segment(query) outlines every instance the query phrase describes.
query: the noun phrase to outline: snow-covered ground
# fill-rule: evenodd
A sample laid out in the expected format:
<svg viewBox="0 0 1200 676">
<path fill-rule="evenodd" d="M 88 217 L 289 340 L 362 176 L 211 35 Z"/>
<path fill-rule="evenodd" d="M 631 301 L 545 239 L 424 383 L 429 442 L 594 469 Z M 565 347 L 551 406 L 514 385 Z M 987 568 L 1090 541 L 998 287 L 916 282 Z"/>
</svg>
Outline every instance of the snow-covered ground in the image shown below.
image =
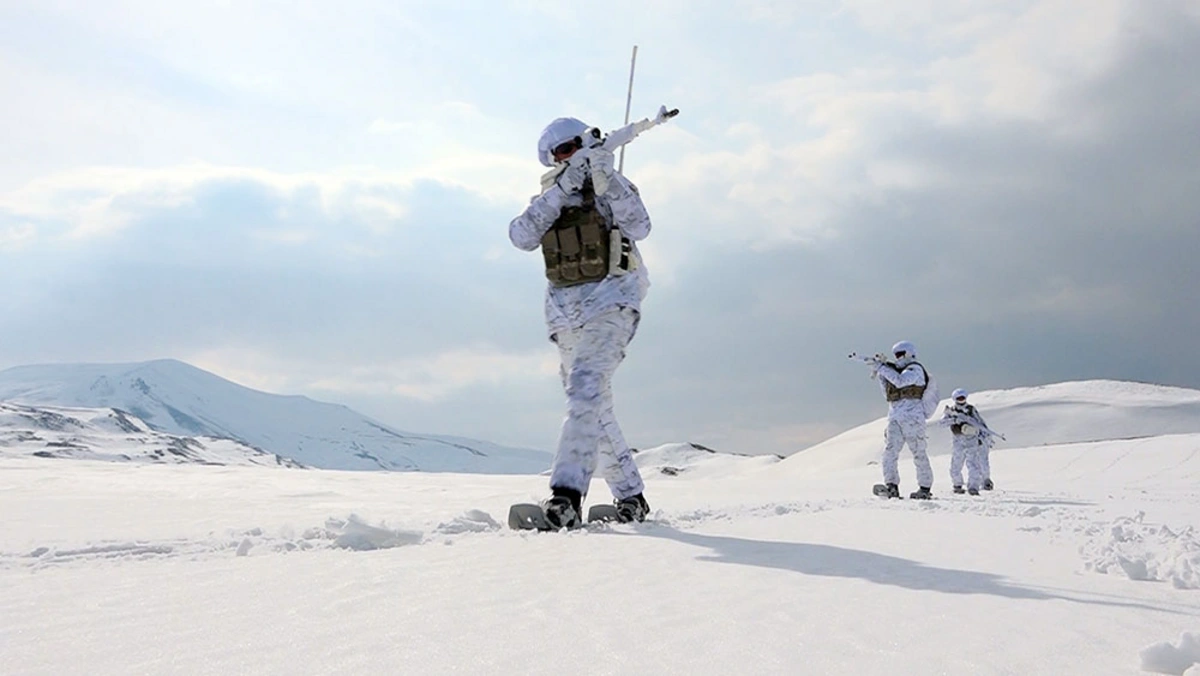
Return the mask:
<svg viewBox="0 0 1200 676">
<path fill-rule="evenodd" d="M 551 534 L 513 533 L 502 526 L 509 503 L 545 497 L 545 476 L 307 471 L 253 467 L 138 465 L 25 458 L 0 458 L 0 674 L 626 674 L 1072 674 L 1197 673 L 1200 649 L 1200 432 L 1144 436 L 1114 424 L 1108 440 L 998 446 L 992 461 L 997 490 L 977 498 L 948 494 L 945 455 L 934 457 L 936 501 L 883 501 L 868 494 L 879 467 L 861 462 L 861 441 L 827 442 L 824 452 L 845 462 L 727 456 L 675 445 L 640 452 L 654 522 Z M 1074 390 L 1092 390 L 1117 419 L 1133 417 L 1120 396 L 1075 383 Z M 606 488 L 597 481 L 591 501 L 606 500 Z M 912 468 L 905 456 L 901 472 L 911 484 Z"/>
</svg>

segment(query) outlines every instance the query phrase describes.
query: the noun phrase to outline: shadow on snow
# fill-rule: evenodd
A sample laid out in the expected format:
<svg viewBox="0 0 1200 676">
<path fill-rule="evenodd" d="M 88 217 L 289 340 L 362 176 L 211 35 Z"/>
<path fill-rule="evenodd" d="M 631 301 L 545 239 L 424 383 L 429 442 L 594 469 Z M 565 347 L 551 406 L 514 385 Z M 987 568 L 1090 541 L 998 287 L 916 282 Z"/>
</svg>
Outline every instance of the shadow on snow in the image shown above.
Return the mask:
<svg viewBox="0 0 1200 676">
<path fill-rule="evenodd" d="M 1176 609 L 1128 601 L 1090 599 L 1012 584 L 997 574 L 937 567 L 902 558 L 874 552 L 813 543 L 756 540 L 725 536 L 715 536 L 683 531 L 667 526 L 655 525 L 639 528 L 638 535 L 669 539 L 688 545 L 710 549 L 713 554 L 697 556 L 698 560 L 787 570 L 807 575 L 862 579 L 877 584 L 904 588 L 916 591 L 932 591 L 953 594 L 983 594 L 1017 599 L 1040 600 L 1063 600 L 1080 603 L 1120 607 L 1133 607 L 1175 614 L 1188 614 Z"/>
</svg>

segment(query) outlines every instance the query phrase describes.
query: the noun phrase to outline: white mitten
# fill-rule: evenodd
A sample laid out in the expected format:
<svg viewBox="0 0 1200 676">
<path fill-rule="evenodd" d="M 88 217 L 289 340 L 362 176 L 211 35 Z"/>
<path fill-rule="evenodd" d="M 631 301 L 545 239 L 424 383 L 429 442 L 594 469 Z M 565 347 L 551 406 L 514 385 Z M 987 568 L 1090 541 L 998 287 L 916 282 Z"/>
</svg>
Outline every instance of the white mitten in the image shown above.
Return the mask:
<svg viewBox="0 0 1200 676">
<path fill-rule="evenodd" d="M 593 183 L 593 187 L 596 195 L 602 195 L 606 193 L 614 173 L 614 154 L 602 148 L 598 147 L 590 150 L 588 154 L 588 164 Z"/>
<path fill-rule="evenodd" d="M 584 182 L 588 174 L 587 161 L 587 155 L 578 151 L 567 161 L 565 169 L 557 176 L 557 182 L 560 188 L 568 195 L 581 191 Z"/>
</svg>

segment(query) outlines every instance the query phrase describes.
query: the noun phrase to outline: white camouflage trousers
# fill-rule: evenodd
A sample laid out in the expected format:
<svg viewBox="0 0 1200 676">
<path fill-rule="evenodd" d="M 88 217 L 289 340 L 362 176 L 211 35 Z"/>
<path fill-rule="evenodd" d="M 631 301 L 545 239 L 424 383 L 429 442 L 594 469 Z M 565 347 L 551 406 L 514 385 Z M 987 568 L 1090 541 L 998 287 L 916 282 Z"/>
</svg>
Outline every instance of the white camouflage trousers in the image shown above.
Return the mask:
<svg viewBox="0 0 1200 676">
<path fill-rule="evenodd" d="M 933 474 L 926 450 L 926 424 L 924 419 L 890 418 L 885 434 L 885 447 L 882 458 L 882 469 L 885 483 L 893 483 L 899 485 L 900 479 L 898 468 L 898 457 L 901 449 L 906 442 L 912 454 L 917 475 L 918 485 L 922 487 L 933 487 Z"/>
<path fill-rule="evenodd" d="M 963 486 L 962 470 L 965 461 L 968 472 L 967 488 L 981 489 L 988 476 L 984 469 L 987 461 L 987 445 L 981 441 L 979 436 L 954 435 L 952 442 L 952 452 L 950 464 L 950 476 L 954 486 Z"/>
<path fill-rule="evenodd" d="M 989 456 L 994 440 L 990 438 L 984 443 L 982 443 L 979 451 L 980 469 L 981 477 L 980 484 L 981 488 L 986 482 L 990 480 L 990 460 Z"/>
<path fill-rule="evenodd" d="M 625 348 L 632 337 L 637 323 L 637 312 L 631 308 L 615 307 L 600 314 L 578 330 L 559 330 L 555 335 L 561 362 L 560 371 L 567 396 L 568 412 L 563 424 L 551 475 L 550 486 L 577 490 L 585 497 L 598 465 L 614 497 L 619 500 L 642 493 L 644 484 L 614 414 L 611 380 L 625 353 Z"/>
</svg>

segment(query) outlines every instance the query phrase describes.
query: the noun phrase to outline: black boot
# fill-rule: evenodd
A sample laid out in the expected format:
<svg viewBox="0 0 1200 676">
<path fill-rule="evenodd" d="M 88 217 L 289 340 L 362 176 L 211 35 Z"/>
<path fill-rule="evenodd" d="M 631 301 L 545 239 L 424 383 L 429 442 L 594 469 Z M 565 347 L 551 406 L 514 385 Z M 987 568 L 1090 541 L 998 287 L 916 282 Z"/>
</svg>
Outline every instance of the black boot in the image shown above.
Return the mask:
<svg viewBox="0 0 1200 676">
<path fill-rule="evenodd" d="M 953 493 L 958 494 L 962 494 L 965 492 L 963 487 L 960 485 L 957 485 L 953 486 Z"/>
<path fill-rule="evenodd" d="M 643 495 L 641 493 L 615 502 L 619 522 L 627 523 L 635 521 L 639 522 L 644 521 L 646 516 L 649 512 L 649 506 Z"/>
<path fill-rule="evenodd" d="M 967 492 L 971 495 L 974 496 L 978 496 L 979 494 L 979 490 L 975 488 L 969 488 Z"/>
<path fill-rule="evenodd" d="M 898 484 L 892 483 L 886 484 L 887 488 L 887 496 L 889 499 L 893 498 L 900 499 L 900 493 L 898 488 Z"/>
<path fill-rule="evenodd" d="M 912 493 L 910 496 L 911 499 L 931 499 L 932 495 L 929 487 L 925 487 L 921 486 L 918 491 Z"/>
<path fill-rule="evenodd" d="M 567 488 L 552 487 L 553 496 L 547 500 L 543 506 L 547 521 L 556 528 L 566 528 L 570 529 L 580 527 L 582 523 L 581 508 L 582 496 L 579 491 Z"/>
<path fill-rule="evenodd" d="M 994 484 L 990 478 L 984 481 L 983 490 L 989 491 L 994 490 Z"/>
</svg>

